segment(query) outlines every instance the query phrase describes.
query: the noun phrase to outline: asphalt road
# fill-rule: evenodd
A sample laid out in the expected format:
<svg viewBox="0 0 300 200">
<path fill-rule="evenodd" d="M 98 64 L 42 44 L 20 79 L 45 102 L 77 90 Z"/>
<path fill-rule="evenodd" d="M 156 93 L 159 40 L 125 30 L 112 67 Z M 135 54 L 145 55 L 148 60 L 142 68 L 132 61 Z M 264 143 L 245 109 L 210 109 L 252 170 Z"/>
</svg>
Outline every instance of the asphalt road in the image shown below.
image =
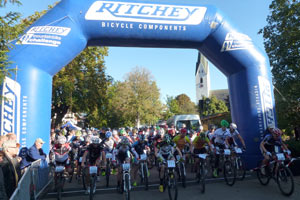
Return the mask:
<svg viewBox="0 0 300 200">
<path fill-rule="evenodd" d="M 178 200 L 194 200 L 202 198 L 208 200 L 224 200 L 228 199 L 233 200 L 261 200 L 259 199 L 268 200 L 280 200 L 284 199 L 293 200 L 300 200 L 300 177 L 294 177 L 295 181 L 295 190 L 292 196 L 286 197 L 282 195 L 275 181 L 271 180 L 268 186 L 262 186 L 255 177 L 256 176 L 249 173 L 246 179 L 242 181 L 237 181 L 233 187 L 226 185 L 222 178 L 215 179 L 211 178 L 207 178 L 206 190 L 204 194 L 200 193 L 199 186 L 194 182 L 193 175 L 194 174 L 188 173 L 189 182 L 186 188 L 183 188 L 179 182 Z M 158 192 L 157 173 L 154 168 L 151 172 L 151 186 L 147 192 L 142 186 L 138 186 L 131 191 L 131 200 L 168 200 L 168 195 L 167 191 L 163 193 Z M 94 199 L 109 200 L 115 200 L 124 199 L 124 196 L 116 192 L 115 185 L 108 188 L 105 187 L 104 178 L 97 184 L 97 190 Z M 74 179 L 72 183 L 68 183 L 65 187 L 63 195 L 63 199 L 70 200 L 80 200 L 89 199 L 88 195 L 85 195 L 81 185 Z M 54 191 L 50 191 L 43 199 L 47 200 L 56 199 L 55 197 L 56 193 Z M 112 183 L 115 183 L 115 177 L 112 177 Z"/>
</svg>

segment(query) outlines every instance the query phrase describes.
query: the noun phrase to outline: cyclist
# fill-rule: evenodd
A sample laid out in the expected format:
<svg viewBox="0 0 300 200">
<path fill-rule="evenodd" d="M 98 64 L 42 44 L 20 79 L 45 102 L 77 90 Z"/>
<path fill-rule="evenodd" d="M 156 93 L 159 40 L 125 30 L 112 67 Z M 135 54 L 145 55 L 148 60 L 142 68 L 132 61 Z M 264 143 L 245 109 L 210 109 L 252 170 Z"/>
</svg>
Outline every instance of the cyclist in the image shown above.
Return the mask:
<svg viewBox="0 0 300 200">
<path fill-rule="evenodd" d="M 210 149 L 211 152 L 214 152 L 214 149 L 208 138 L 205 134 L 204 132 L 200 131 L 200 132 L 199 136 L 196 137 L 193 142 L 193 149 L 194 147 L 193 153 L 195 157 L 195 170 L 198 177 L 199 171 L 199 166 L 200 160 L 198 156 L 196 155 L 200 154 L 204 154 L 208 153 L 206 149 L 206 145 L 208 145 Z"/>
<path fill-rule="evenodd" d="M 229 131 L 231 136 L 227 138 L 227 140 L 228 144 L 232 147 L 233 145 L 233 147 L 238 146 L 235 140 L 237 137 L 240 140 L 243 146 L 244 151 L 246 148 L 246 146 L 244 140 L 240 134 L 239 133 L 237 129 L 237 125 L 235 123 L 231 123 L 230 126 Z"/>
<path fill-rule="evenodd" d="M 145 136 L 142 134 L 138 136 L 138 141 L 134 142 L 132 146 L 134 148 L 138 155 L 137 159 L 139 159 L 141 154 L 145 154 L 145 152 L 150 150 L 148 146 L 149 146 L 147 141 L 145 140 Z M 137 173 L 139 168 L 139 164 L 136 162 L 134 162 L 133 171 L 133 186 L 137 186 L 136 177 L 137 179 Z M 149 174 L 149 173 L 150 172 L 146 173 Z"/>
<path fill-rule="evenodd" d="M 90 180 L 89 167 L 92 166 L 98 166 L 100 165 L 101 157 L 101 153 L 103 149 L 103 148 L 100 144 L 100 138 L 94 136 L 92 137 L 91 138 L 91 143 L 87 148 L 87 149 L 84 153 L 82 160 L 81 167 L 83 168 L 85 176 L 86 183 L 87 187 L 86 194 L 88 194 L 92 191 L 89 190 L 93 189 L 93 193 L 95 193 L 96 189 L 96 184 L 94 188 L 89 188 Z"/>
<path fill-rule="evenodd" d="M 281 137 L 282 133 L 280 129 L 276 128 L 273 128 L 271 134 L 267 134 L 264 138 L 260 144 L 260 149 L 264 157 L 263 164 L 267 165 L 269 161 L 272 157 L 272 153 L 276 153 L 276 148 L 278 148 L 284 151 L 288 151 L 288 149 L 286 145 L 282 142 L 282 138 Z"/>
<path fill-rule="evenodd" d="M 206 135 L 209 139 L 212 144 L 214 144 L 215 134 L 214 133 L 216 129 L 216 126 L 214 124 L 210 124 L 212 125 L 209 125 L 209 130 L 205 132 Z"/>
<path fill-rule="evenodd" d="M 215 141 L 215 146 L 219 148 L 220 149 L 226 149 L 224 148 L 228 147 L 227 138 L 230 137 L 230 133 L 228 129 L 229 123 L 225 120 L 221 120 L 221 128 L 216 129 L 214 133 L 215 137 L 214 143 Z M 220 157 L 218 153 L 217 155 L 216 153 L 215 166 L 213 173 L 213 177 L 217 177 L 218 176 L 219 158 Z"/>
<path fill-rule="evenodd" d="M 189 145 L 189 150 L 191 153 L 193 149 L 192 148 L 192 144 L 189 138 L 186 134 L 187 134 L 187 130 L 186 128 L 182 128 L 180 131 L 180 134 L 176 136 L 173 138 L 173 142 L 174 142 L 182 154 L 187 153 L 186 151 L 185 153 L 185 149 L 186 145 Z M 175 154 L 175 158 L 177 154 L 178 155 L 179 152 L 176 151 Z"/>
<path fill-rule="evenodd" d="M 164 191 L 163 182 L 165 166 L 163 163 L 167 161 L 165 160 L 175 160 L 174 155 L 175 150 L 177 150 L 177 151 L 182 158 L 182 155 L 180 150 L 173 142 L 171 138 L 168 134 L 166 134 L 163 139 L 162 141 L 157 144 L 157 148 L 158 150 L 156 156 L 159 162 L 159 169 L 158 167 L 159 173 L 160 184 L 159 187 L 159 191 L 162 192 Z"/>
<path fill-rule="evenodd" d="M 105 135 L 106 137 L 101 143 L 101 147 L 103 144 L 104 150 L 103 152 L 102 150 L 102 168 L 103 168 L 102 172 L 102 176 L 105 176 L 106 160 L 106 154 L 109 153 L 113 153 L 113 150 L 116 145 L 115 142 L 112 137 L 112 132 L 108 131 Z M 115 159 L 113 158 L 112 158 L 113 160 Z"/>
<path fill-rule="evenodd" d="M 123 163 L 130 163 L 130 153 L 134 155 L 137 159 L 138 156 L 134 148 L 132 148 L 130 143 L 127 137 L 123 137 L 120 142 L 116 147 L 116 151 L 114 151 L 118 164 L 119 164 L 117 178 L 117 189 L 120 189 L 121 184 L 122 166 Z"/>
</svg>

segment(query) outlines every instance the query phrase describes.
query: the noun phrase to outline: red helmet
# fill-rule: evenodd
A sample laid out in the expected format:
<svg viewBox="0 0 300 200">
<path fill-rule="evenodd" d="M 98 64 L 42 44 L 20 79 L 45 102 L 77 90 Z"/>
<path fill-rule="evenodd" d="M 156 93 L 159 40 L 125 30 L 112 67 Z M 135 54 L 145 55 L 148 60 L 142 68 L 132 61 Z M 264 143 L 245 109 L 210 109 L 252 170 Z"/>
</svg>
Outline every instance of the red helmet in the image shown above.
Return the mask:
<svg viewBox="0 0 300 200">
<path fill-rule="evenodd" d="M 180 131 L 180 133 L 187 133 L 187 130 L 184 128 L 183 127 Z"/>
<path fill-rule="evenodd" d="M 276 128 L 274 128 L 273 131 L 274 134 L 279 137 L 280 136 L 282 135 L 282 131 L 280 129 Z"/>
</svg>

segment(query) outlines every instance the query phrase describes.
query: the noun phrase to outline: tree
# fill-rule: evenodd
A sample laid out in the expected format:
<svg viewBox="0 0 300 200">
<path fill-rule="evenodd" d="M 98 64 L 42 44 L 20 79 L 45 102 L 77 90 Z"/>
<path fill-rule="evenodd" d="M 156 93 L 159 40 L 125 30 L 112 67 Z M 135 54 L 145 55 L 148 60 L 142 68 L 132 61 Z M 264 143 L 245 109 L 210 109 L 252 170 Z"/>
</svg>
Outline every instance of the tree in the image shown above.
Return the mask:
<svg viewBox="0 0 300 200">
<path fill-rule="evenodd" d="M 105 74 L 104 57 L 108 55 L 108 51 L 107 47 L 88 47 L 69 64 L 53 77 L 52 102 L 52 127 L 56 127 L 61 121 L 64 116 L 68 111 L 75 112 L 82 112 L 87 113 L 86 121 L 90 126 L 97 127 L 106 126 L 108 123 L 106 118 L 107 114 L 108 102 L 107 96 L 108 88 L 113 79 Z"/>
<path fill-rule="evenodd" d="M 185 94 L 181 94 L 177 96 L 175 97 L 177 98 L 175 98 L 179 107 L 179 113 L 177 114 L 196 114 L 197 112 L 197 108 L 195 104 L 195 103 L 192 102 L 189 97 Z"/>
<path fill-rule="evenodd" d="M 293 128 L 290 126 L 295 126 L 299 124 L 300 118 L 300 66 L 300 10 L 300 2 L 297 0 L 273 0 L 269 8 L 271 12 L 267 19 L 268 24 L 264 28 L 259 31 L 259 33 L 263 33 L 265 48 L 270 60 L 270 64 L 272 68 L 273 82 L 275 89 L 275 95 L 277 116 L 280 128 Z"/>
<path fill-rule="evenodd" d="M 204 116 L 215 114 L 228 112 L 228 109 L 224 101 L 220 100 L 218 100 L 214 95 L 210 98 L 205 98 L 205 96 L 203 100 L 204 104 L 203 108 L 204 106 L 203 112 L 202 112 Z"/>
<path fill-rule="evenodd" d="M 161 114 L 162 107 L 161 103 L 159 99 L 160 95 L 159 90 L 151 74 L 146 68 L 137 67 L 127 74 L 124 82 L 119 82 L 115 83 L 114 88 L 114 93 L 111 106 L 112 112 L 111 119 L 113 115 L 114 117 L 119 116 L 117 121 L 123 125 L 128 126 L 138 126 L 142 123 L 152 124 L 156 122 L 159 118 Z"/>
<path fill-rule="evenodd" d="M 10 48 L 14 47 L 9 43 L 9 41 L 14 39 L 20 34 L 20 30 L 19 27 L 15 27 L 18 22 L 20 18 L 20 13 L 14 12 L 9 12 L 3 16 L 0 16 L 0 85 L 2 85 L 5 76 L 10 76 L 14 71 L 14 69 L 9 69 L 8 67 L 11 63 L 12 62 L 8 61 L 8 57 L 7 53 L 9 52 L 9 48 Z M 5 7 L 7 0 L 4 1 L 2 0 L 0 2 L 0 8 Z M 19 4 L 20 6 L 20 2 L 15 0 L 16 1 L 10 1 L 8 2 Z"/>
</svg>

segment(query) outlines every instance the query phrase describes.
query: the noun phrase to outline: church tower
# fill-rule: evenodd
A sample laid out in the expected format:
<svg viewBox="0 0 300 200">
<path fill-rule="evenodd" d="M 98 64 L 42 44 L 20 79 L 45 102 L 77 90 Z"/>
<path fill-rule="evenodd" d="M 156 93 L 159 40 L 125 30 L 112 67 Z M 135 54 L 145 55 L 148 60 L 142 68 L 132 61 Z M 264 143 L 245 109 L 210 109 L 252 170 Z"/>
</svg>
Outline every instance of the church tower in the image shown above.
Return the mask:
<svg viewBox="0 0 300 200">
<path fill-rule="evenodd" d="M 196 66 L 195 76 L 196 86 L 196 99 L 197 104 L 201 99 L 202 101 L 202 96 L 207 97 L 209 97 L 210 93 L 210 78 L 208 62 L 206 58 L 199 52 L 198 54 L 198 58 Z"/>
</svg>

